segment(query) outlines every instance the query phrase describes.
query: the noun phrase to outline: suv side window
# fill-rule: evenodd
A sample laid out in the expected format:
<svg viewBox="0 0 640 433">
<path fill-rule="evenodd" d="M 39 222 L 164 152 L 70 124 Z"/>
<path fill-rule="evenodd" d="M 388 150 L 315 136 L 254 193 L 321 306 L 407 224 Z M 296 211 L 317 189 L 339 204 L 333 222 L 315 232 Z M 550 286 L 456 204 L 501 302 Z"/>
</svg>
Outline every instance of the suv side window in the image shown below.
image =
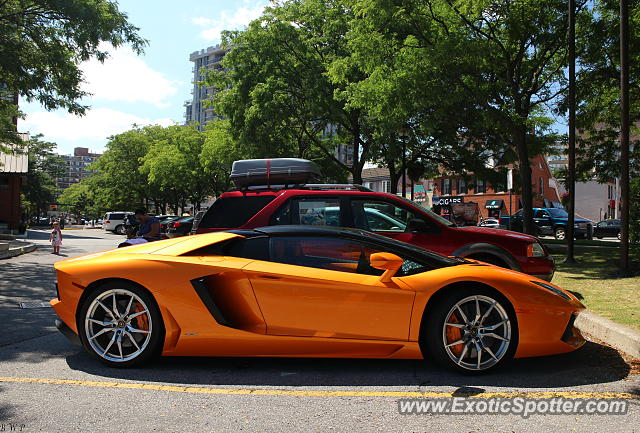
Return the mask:
<svg viewBox="0 0 640 433">
<path fill-rule="evenodd" d="M 290 224 L 313 225 L 322 225 L 339 227 L 343 225 L 343 221 L 341 209 L 341 201 L 339 197 L 328 197 L 320 196 L 316 197 L 293 198 L 283 205 L 274 215 L 272 219 L 272 224 L 277 225 Z"/>
<path fill-rule="evenodd" d="M 381 200 L 358 199 L 350 201 L 354 220 L 354 226 L 364 230 L 376 232 L 396 232 L 401 233 L 406 231 L 407 225 L 410 220 L 417 217 L 415 213 L 397 205 Z"/>
<path fill-rule="evenodd" d="M 216 200 L 202 218 L 199 224 L 199 228 L 237 228 L 242 226 L 252 218 L 276 197 L 272 195 L 258 195 L 254 196 L 232 197 L 223 197 Z"/>
</svg>

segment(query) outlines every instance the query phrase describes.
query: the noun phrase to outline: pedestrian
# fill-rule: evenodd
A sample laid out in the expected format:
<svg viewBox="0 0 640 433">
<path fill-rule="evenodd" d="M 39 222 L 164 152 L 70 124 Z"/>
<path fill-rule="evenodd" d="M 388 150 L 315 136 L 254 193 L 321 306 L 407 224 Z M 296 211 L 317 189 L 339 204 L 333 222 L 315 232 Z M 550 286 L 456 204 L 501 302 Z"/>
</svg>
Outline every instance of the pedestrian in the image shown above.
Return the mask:
<svg viewBox="0 0 640 433">
<path fill-rule="evenodd" d="M 53 249 L 52 254 L 60 254 L 60 247 L 62 244 L 62 233 L 60 227 L 60 222 L 53 222 L 53 229 L 51 232 L 49 241 L 52 243 Z"/>
</svg>

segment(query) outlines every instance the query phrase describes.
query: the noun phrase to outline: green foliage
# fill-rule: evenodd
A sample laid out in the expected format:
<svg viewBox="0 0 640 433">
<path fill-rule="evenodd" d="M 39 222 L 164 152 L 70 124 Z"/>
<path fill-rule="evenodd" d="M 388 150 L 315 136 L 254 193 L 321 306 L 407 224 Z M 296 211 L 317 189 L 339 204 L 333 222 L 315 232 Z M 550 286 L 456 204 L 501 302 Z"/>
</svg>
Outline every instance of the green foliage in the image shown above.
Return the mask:
<svg viewBox="0 0 640 433">
<path fill-rule="evenodd" d="M 620 175 L 619 144 L 620 105 L 619 30 L 619 2 L 615 0 L 598 0 L 593 2 L 594 11 L 592 21 L 583 23 L 578 32 L 579 59 L 577 95 L 580 102 L 578 106 L 577 125 L 581 132 L 577 152 L 577 169 L 582 178 L 595 178 L 602 182 L 608 182 Z M 640 72 L 636 66 L 640 61 L 640 0 L 630 0 L 629 4 L 630 16 L 629 53 L 631 66 L 630 71 L 630 118 L 632 125 L 631 152 L 632 170 L 640 172 L 640 144 L 637 125 L 640 120 Z"/>
<path fill-rule="evenodd" d="M 28 100 L 36 100 L 49 110 L 63 108 L 74 114 L 83 114 L 86 108 L 80 101 L 87 94 L 81 88 L 83 77 L 78 65 L 82 62 L 94 58 L 102 61 L 107 57 L 106 49 L 109 44 L 115 47 L 127 44 L 139 53 L 147 42 L 138 35 L 138 29 L 127 21 L 127 15 L 119 10 L 117 2 L 106 0 L 5 0 L 0 2 L 0 83 L 12 92 L 16 91 Z M 0 100 L 0 142 L 18 142 L 8 120 L 15 114 L 15 108 L 10 101 Z"/>
<path fill-rule="evenodd" d="M 205 131 L 200 131 L 195 125 L 162 127 L 158 126 L 139 127 L 111 137 L 105 152 L 90 168 L 98 171 L 95 175 L 64 191 L 59 200 L 68 209 L 76 213 L 97 216 L 107 211 L 120 210 L 131 210 L 138 207 L 154 207 L 157 212 L 179 214 L 192 203 L 197 209 L 200 203 L 210 195 L 218 195 L 229 188 L 229 173 L 233 160 L 251 157 L 243 152 L 229 131 L 229 121 L 217 120 L 209 124 Z"/>
<path fill-rule="evenodd" d="M 42 140 L 42 135 L 36 135 L 29 140 L 25 145 L 25 150 L 28 156 L 28 167 L 27 178 L 24 186 L 22 192 L 24 200 L 22 204 L 23 208 L 23 212 L 27 217 L 43 215 L 46 211 L 49 204 L 55 202 L 55 196 L 58 191 L 55 182 L 55 178 L 64 174 L 66 166 L 65 162 L 58 156 L 54 152 L 56 144 Z"/>
</svg>

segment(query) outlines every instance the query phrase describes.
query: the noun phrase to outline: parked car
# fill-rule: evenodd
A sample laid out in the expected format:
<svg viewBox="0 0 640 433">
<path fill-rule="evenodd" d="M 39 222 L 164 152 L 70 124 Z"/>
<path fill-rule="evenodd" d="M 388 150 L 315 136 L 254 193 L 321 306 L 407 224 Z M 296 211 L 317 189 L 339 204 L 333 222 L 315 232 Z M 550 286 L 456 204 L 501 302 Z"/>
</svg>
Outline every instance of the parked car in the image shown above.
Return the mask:
<svg viewBox="0 0 640 433">
<path fill-rule="evenodd" d="M 125 234 L 125 220 L 128 215 L 133 215 L 133 212 L 107 212 L 103 219 L 103 229 L 106 231 L 111 231 L 117 234 L 121 235 Z"/>
<path fill-rule="evenodd" d="M 486 218 L 481 221 L 478 224 L 479 227 L 494 228 L 501 228 L 499 220 L 494 218 Z"/>
<path fill-rule="evenodd" d="M 551 281 L 555 267 L 554 260 L 536 237 L 500 230 L 474 226 L 460 227 L 432 212 L 398 196 L 386 193 L 372 191 L 359 185 L 332 185 L 310 184 L 286 186 L 266 186 L 245 186 L 245 187 L 223 193 L 212 205 L 203 217 L 195 232 L 203 233 L 233 229 L 251 229 L 264 226 L 296 224 L 311 225 L 326 225 L 362 229 L 422 247 L 446 255 L 472 258 L 530 274 Z M 393 224 L 379 224 L 378 214 Z"/>
<path fill-rule="evenodd" d="M 536 227 L 537 235 L 550 235 L 559 240 L 565 240 L 568 221 L 568 214 L 566 210 L 558 208 L 533 208 L 533 221 Z M 577 238 L 591 238 L 593 235 L 592 221 L 576 216 L 574 220 L 574 236 Z M 511 216 L 511 230 L 518 231 L 523 231 L 523 211 L 522 209 Z M 502 226 L 509 227 L 509 216 L 504 216 L 499 219 Z"/>
<path fill-rule="evenodd" d="M 167 231 L 167 227 L 169 227 L 169 223 L 170 223 L 180 218 L 178 215 L 161 215 L 157 217 L 160 222 L 160 233 L 166 233 Z"/>
<path fill-rule="evenodd" d="M 614 237 L 620 240 L 621 236 L 621 221 L 618 219 L 609 219 L 598 222 L 594 227 L 593 232 L 593 236 L 599 239 L 606 237 Z"/>
<path fill-rule="evenodd" d="M 167 237 L 171 238 L 188 235 L 192 228 L 194 216 L 187 216 L 186 217 L 182 217 L 169 223 L 169 225 L 166 231 Z"/>
<path fill-rule="evenodd" d="M 248 356 L 409 359 L 430 359 L 463 373 L 482 373 L 499 367 L 510 359 L 573 352 L 586 342 L 573 322 L 584 307 L 572 293 L 536 278 L 484 263 L 445 256 L 363 230 L 298 225 L 269 227 L 207 234 L 121 248 L 55 263 L 58 296 L 50 302 L 58 317 L 56 327 L 73 342 L 80 342 L 92 357 L 111 367 L 133 367 L 160 355 L 179 356 Z"/>
</svg>

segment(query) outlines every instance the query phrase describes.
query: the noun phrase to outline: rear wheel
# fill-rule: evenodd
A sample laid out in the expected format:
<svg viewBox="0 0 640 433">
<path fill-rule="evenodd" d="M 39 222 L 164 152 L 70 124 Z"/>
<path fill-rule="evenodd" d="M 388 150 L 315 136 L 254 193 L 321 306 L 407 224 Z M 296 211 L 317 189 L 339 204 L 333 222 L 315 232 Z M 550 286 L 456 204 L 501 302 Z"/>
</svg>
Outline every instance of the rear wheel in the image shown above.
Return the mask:
<svg viewBox="0 0 640 433">
<path fill-rule="evenodd" d="M 554 232 L 555 239 L 560 240 L 564 240 L 566 236 L 566 232 L 564 228 L 563 227 L 559 227 L 555 229 Z"/>
<path fill-rule="evenodd" d="M 92 292 L 84 301 L 78 317 L 78 327 L 79 335 L 84 347 L 93 355 L 106 365 L 114 367 L 128 367 L 141 364 L 147 361 L 157 354 L 161 349 L 164 337 L 164 329 L 160 313 L 153 298 L 144 290 L 137 286 L 126 282 L 118 283 L 114 282 L 102 285 Z"/>
<path fill-rule="evenodd" d="M 420 341 L 423 352 L 433 357 L 435 361 L 447 367 L 460 371 L 473 374 L 483 373 L 493 369 L 512 358 L 517 346 L 518 334 L 516 318 L 509 303 L 500 295 L 488 289 L 478 288 L 455 289 L 439 301 L 428 313 L 424 320 Z"/>
<path fill-rule="evenodd" d="M 125 234 L 125 229 L 124 225 L 119 225 L 115 227 L 114 232 L 117 234 L 121 235 Z"/>
</svg>

